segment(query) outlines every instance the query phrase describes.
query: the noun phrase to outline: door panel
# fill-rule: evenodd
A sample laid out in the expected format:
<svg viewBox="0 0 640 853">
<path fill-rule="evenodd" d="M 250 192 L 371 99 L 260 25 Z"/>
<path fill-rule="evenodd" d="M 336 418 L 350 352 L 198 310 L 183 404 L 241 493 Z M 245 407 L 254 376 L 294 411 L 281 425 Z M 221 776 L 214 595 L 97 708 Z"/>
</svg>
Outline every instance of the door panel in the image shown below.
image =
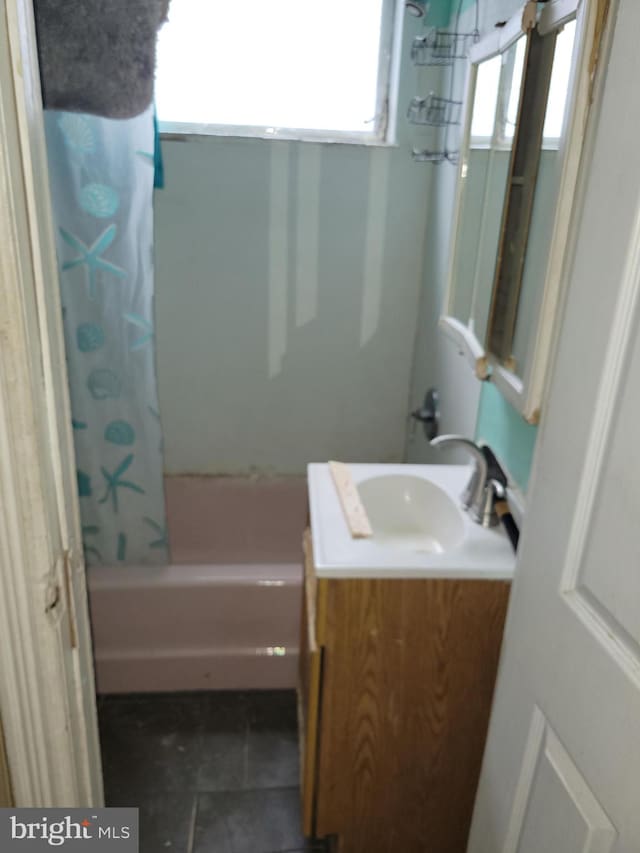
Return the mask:
<svg viewBox="0 0 640 853">
<path fill-rule="evenodd" d="M 539 708 L 535 707 L 515 798 L 504 853 L 548 853 L 555 850 L 564 853 L 610 853 L 616 838 L 616 832 L 592 791 Z"/>
<path fill-rule="evenodd" d="M 636 853 L 640 848 L 639 780 L 640 754 L 640 550 L 638 532 L 640 513 L 640 452 L 636 429 L 640 415 L 640 178 L 640 100 L 628 97 L 629 80 L 640 79 L 640 58 L 636 35 L 640 30 L 640 3 L 620 0 L 610 10 L 611 53 L 600 58 L 601 71 L 581 173 L 578 210 L 568 251 L 567 296 L 547 405 L 540 428 L 526 521 L 521 541 L 491 722 L 467 853 L 571 853 L 576 850 Z"/>
<path fill-rule="evenodd" d="M 640 469 L 640 444 L 637 439 L 637 427 L 640 416 L 640 399 L 629 382 L 640 375 L 640 344 L 636 339 L 631 350 L 629 367 L 612 402 L 606 399 L 607 390 L 605 381 L 598 409 L 609 414 L 605 430 L 594 430 L 591 443 L 595 463 L 587 469 L 580 497 L 587 491 L 592 506 L 585 516 L 586 523 L 578 521 L 576 535 L 581 540 L 575 544 L 581 553 L 573 586 L 585 606 L 605 622 L 611 635 L 609 640 L 626 644 L 639 665 L 640 623 L 640 572 L 628 574 L 629 565 L 640 566 L 640 537 L 628 535 L 636 528 L 640 514 L 640 493 L 637 488 L 637 480 Z M 611 354 L 613 360 L 619 356 L 627 360 L 624 344 L 638 327 L 637 311 L 637 287 L 633 288 L 620 310 L 627 310 L 627 302 L 636 302 L 628 318 L 625 337 L 621 342 L 617 329 L 611 334 L 615 345 Z M 596 458 L 599 449 L 601 460 Z"/>
</svg>

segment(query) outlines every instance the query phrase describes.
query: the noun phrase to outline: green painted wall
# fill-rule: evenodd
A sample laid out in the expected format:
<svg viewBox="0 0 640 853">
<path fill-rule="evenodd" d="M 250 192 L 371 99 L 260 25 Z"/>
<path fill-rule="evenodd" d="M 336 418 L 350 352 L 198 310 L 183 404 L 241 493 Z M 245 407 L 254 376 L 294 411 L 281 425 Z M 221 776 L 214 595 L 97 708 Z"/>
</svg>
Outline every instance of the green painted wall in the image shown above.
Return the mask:
<svg viewBox="0 0 640 853">
<path fill-rule="evenodd" d="M 476 440 L 487 443 L 506 467 L 523 492 L 527 489 L 538 428 L 527 423 L 502 395 L 496 387 L 490 383 L 484 383 L 481 393 L 475 436 Z"/>
</svg>

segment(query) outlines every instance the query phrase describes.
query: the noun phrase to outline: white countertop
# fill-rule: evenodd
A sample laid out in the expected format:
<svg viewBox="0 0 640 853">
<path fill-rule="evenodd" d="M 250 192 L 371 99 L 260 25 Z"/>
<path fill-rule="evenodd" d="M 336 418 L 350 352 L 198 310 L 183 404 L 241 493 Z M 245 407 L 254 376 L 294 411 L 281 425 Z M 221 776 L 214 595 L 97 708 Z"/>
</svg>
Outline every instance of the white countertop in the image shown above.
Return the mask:
<svg viewBox="0 0 640 853">
<path fill-rule="evenodd" d="M 467 513 L 462 513 L 465 528 L 462 543 L 443 553 L 429 553 L 419 549 L 376 540 L 375 535 L 368 539 L 353 539 L 348 529 L 328 465 L 324 463 L 308 464 L 308 487 L 316 573 L 321 578 L 439 578 L 511 580 L 514 572 L 515 553 L 501 526 L 488 530 L 473 522 Z M 460 496 L 471 474 L 470 466 L 444 465 L 417 465 L 349 464 L 355 484 L 376 476 L 400 474 L 425 478 L 441 488 L 460 505 Z"/>
</svg>

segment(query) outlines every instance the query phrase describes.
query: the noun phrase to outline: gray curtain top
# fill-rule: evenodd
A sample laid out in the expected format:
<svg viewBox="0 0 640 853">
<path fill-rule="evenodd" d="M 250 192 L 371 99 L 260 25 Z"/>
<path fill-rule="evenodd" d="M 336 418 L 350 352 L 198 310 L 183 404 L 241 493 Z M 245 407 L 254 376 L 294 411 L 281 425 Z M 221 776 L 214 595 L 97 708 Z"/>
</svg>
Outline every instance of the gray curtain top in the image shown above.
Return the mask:
<svg viewBox="0 0 640 853">
<path fill-rule="evenodd" d="M 169 0 L 34 0 L 43 100 L 45 108 L 88 113 L 111 118 L 130 118 L 143 112 L 152 102 L 153 96 L 157 31 L 166 18 Z"/>
</svg>

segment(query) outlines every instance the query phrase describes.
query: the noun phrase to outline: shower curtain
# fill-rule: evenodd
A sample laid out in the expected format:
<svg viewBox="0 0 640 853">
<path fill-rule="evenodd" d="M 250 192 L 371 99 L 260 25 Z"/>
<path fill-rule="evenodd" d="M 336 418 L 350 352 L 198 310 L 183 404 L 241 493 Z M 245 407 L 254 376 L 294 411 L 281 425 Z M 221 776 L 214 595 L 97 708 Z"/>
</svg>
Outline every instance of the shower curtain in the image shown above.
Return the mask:
<svg viewBox="0 0 640 853">
<path fill-rule="evenodd" d="M 153 310 L 153 220 L 154 140 L 153 107 L 133 119 L 117 120 L 70 112 L 44 111 L 60 278 L 84 548 L 88 564 L 167 562 L 161 426 L 159 417 L 155 368 Z"/>
</svg>

